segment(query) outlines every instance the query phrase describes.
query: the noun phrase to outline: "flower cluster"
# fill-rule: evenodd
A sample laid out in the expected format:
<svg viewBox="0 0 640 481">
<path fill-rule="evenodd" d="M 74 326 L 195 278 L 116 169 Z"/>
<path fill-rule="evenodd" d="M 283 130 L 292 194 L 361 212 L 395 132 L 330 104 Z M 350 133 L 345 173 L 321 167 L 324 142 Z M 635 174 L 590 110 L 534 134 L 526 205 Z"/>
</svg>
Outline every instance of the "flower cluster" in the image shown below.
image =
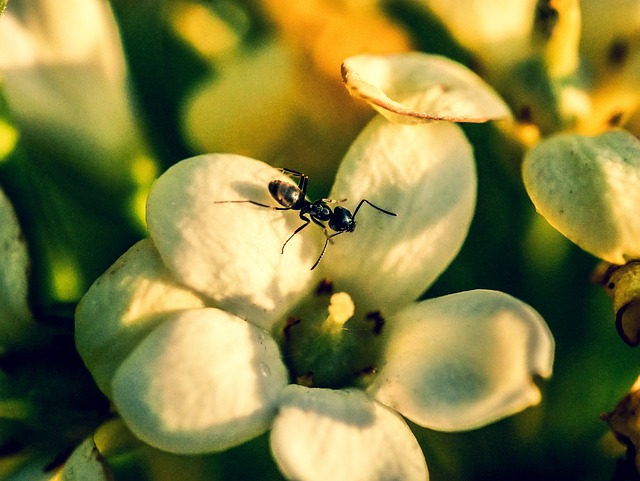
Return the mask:
<svg viewBox="0 0 640 481">
<path fill-rule="evenodd" d="M 226 450 L 271 429 L 271 449 L 279 468 L 290 479 L 426 479 L 427 467 L 417 442 L 401 415 L 421 426 L 447 431 L 474 429 L 538 403 L 541 395 L 533 379 L 551 375 L 554 342 L 544 320 L 529 306 L 507 294 L 485 290 L 469 291 L 424 301 L 414 301 L 450 263 L 464 241 L 475 208 L 476 176 L 472 150 L 460 127 L 451 122 L 394 123 L 379 115 L 362 131 L 345 156 L 329 196 L 352 210 L 362 198 L 397 215 L 387 217 L 364 203 L 357 215 L 357 229 L 333 238 L 316 270 L 311 269 L 325 241 L 323 230 L 312 224 L 290 237 L 306 220 L 292 211 L 267 208 L 259 204 L 278 206 L 266 187 L 275 180 L 291 184 L 292 178 L 261 162 L 233 154 L 206 154 L 178 162 L 155 182 L 148 197 L 147 218 L 150 237 L 137 243 L 97 280 L 79 304 L 76 317 L 76 344 L 84 361 L 129 428 L 143 441 L 163 450 L 187 455 Z M 440 57 L 423 57 L 435 79 L 420 100 L 438 118 L 485 120 L 508 113 L 497 97 L 469 71 Z M 346 63 L 345 72 L 358 64 L 359 91 L 367 88 L 360 67 L 380 59 L 362 56 Z"/>
</svg>

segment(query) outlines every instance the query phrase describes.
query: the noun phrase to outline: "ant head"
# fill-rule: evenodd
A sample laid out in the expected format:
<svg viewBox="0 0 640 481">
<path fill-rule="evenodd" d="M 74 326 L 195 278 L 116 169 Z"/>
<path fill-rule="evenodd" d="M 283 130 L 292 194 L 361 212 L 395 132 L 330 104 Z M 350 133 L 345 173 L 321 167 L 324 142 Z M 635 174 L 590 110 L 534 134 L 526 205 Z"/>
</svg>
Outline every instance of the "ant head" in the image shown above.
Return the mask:
<svg viewBox="0 0 640 481">
<path fill-rule="evenodd" d="M 354 232 L 356 225 L 353 215 L 348 209 L 340 206 L 336 206 L 331 217 L 329 220 L 329 227 L 336 232 Z"/>
<path fill-rule="evenodd" d="M 273 198 L 281 205 L 288 208 L 295 208 L 303 197 L 301 196 L 301 192 L 299 188 L 293 184 L 279 180 L 273 180 L 268 185 L 268 189 Z"/>
</svg>

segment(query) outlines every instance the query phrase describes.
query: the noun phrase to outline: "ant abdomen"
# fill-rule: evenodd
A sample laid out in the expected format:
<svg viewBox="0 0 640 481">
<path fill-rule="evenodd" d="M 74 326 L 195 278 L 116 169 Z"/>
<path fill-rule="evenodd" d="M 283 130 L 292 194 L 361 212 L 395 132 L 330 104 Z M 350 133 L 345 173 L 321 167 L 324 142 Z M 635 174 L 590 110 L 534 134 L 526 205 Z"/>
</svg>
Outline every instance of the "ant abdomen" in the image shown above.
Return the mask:
<svg viewBox="0 0 640 481">
<path fill-rule="evenodd" d="M 302 193 L 300 189 L 293 184 L 279 180 L 273 180 L 268 185 L 268 189 L 273 198 L 281 205 L 288 208 L 294 208 L 300 201 Z"/>
</svg>

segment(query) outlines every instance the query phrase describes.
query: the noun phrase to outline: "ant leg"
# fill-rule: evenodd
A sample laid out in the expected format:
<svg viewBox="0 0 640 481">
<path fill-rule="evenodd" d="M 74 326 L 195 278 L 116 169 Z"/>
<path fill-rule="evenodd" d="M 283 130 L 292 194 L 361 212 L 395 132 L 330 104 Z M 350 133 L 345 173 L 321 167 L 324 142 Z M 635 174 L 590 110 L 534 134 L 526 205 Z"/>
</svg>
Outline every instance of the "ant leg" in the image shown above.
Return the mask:
<svg viewBox="0 0 640 481">
<path fill-rule="evenodd" d="M 388 215 L 395 216 L 397 216 L 397 214 L 386 210 L 379 207 L 375 205 L 366 199 L 362 199 L 357 206 L 353 214 L 353 218 L 355 219 L 356 215 L 358 212 L 360 208 L 365 202 L 375 209 Z"/>
<path fill-rule="evenodd" d="M 300 217 L 305 223 L 298 227 L 285 242 L 282 247 L 281 254 L 285 253 L 284 252 L 284 249 L 287 243 L 298 233 L 303 229 L 309 225 L 310 221 L 303 213 L 300 213 Z"/>
<path fill-rule="evenodd" d="M 293 177 L 299 177 L 298 188 L 302 193 L 304 198 L 306 195 L 307 188 L 308 182 L 308 176 L 300 172 L 293 170 L 285 168 L 277 169 L 284 173 Z"/>
<path fill-rule="evenodd" d="M 335 203 L 337 204 L 346 202 L 348 199 L 346 198 L 337 200 L 328 198 L 324 198 L 323 197 L 322 202 L 329 203 Z"/>
<path fill-rule="evenodd" d="M 311 268 L 312 271 L 319 263 L 323 257 L 327 248 L 328 244 L 330 243 L 332 238 L 336 237 L 336 236 L 345 233 L 343 232 L 339 232 L 329 235 L 328 236 L 327 232 L 325 227 L 325 234 L 326 238 L 325 243 L 318 258 L 314 264 Z"/>
<path fill-rule="evenodd" d="M 250 203 L 261 207 L 268 208 L 274 210 L 291 210 L 291 207 L 282 207 L 272 206 L 264 204 L 251 200 L 228 200 L 226 201 L 216 201 L 212 202 L 215 204 L 228 203 Z"/>
<path fill-rule="evenodd" d="M 323 257 L 325 253 L 327 246 L 329 242 L 330 237 L 326 235 L 326 239 L 324 245 L 318 258 L 311 268 L 310 270 L 314 270 L 315 268 L 319 263 Z"/>
<path fill-rule="evenodd" d="M 312 221 L 317 225 L 322 228 L 325 233 L 325 235 L 328 235 L 327 232 L 326 226 L 320 221 L 312 215 L 311 216 L 311 221 Z M 302 215 L 301 213 L 301 217 L 302 219 Z"/>
</svg>

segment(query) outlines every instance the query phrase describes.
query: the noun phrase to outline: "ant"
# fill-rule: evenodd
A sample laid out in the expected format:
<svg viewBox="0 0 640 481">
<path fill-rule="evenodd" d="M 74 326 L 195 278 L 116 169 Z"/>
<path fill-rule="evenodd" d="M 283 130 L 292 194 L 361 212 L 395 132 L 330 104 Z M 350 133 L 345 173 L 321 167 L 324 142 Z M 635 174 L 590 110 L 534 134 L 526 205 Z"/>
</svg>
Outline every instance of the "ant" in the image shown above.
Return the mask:
<svg viewBox="0 0 640 481">
<path fill-rule="evenodd" d="M 284 248 L 293 237 L 312 222 L 323 228 L 326 238 L 324 245 L 318 258 L 311 268 L 312 271 L 319 263 L 323 257 L 329 242 L 335 237 L 346 232 L 354 232 L 356 225 L 355 218 L 361 206 L 365 203 L 379 211 L 391 216 L 396 216 L 397 214 L 378 207 L 366 199 L 362 199 L 358 204 L 353 213 L 341 206 L 337 206 L 332 210 L 328 204 L 343 202 L 347 199 L 337 200 L 323 198 L 311 202 L 306 199 L 306 195 L 308 183 L 308 176 L 302 173 L 281 167 L 280 171 L 290 176 L 299 178 L 298 184 L 277 180 L 269 181 L 268 189 L 273 199 L 279 203 L 281 207 L 267 205 L 251 200 L 241 200 L 219 201 L 215 203 L 248 203 L 275 210 L 290 210 L 299 211 L 299 217 L 304 223 L 295 230 L 283 244 L 281 254 L 284 253 Z M 334 234 L 329 234 L 325 222 L 333 230 Z"/>
</svg>

